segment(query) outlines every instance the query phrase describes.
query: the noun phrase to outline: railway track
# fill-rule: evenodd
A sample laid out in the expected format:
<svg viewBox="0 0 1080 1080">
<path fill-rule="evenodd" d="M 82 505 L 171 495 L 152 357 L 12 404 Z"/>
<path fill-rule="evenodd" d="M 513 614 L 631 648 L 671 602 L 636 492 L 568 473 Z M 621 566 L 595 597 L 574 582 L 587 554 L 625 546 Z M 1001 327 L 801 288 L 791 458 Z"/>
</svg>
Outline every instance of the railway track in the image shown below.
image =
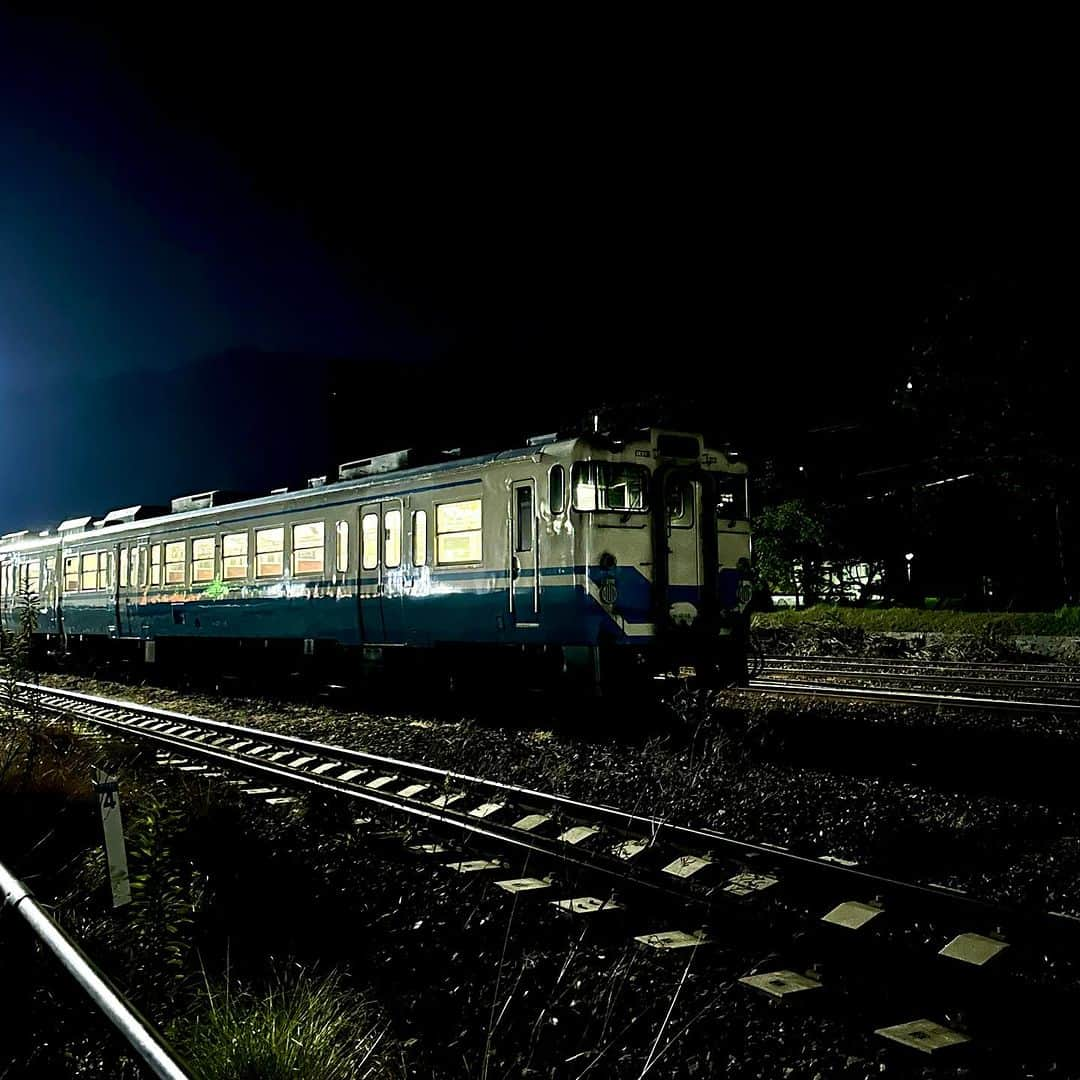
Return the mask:
<svg viewBox="0 0 1080 1080">
<path fill-rule="evenodd" d="M 1003 1032 L 1023 1016 L 1026 1047 L 1034 1030 L 1045 1032 L 1049 1003 L 1080 996 L 1080 921 L 1058 914 L 1005 909 L 941 886 L 902 880 L 826 855 L 811 857 L 611 806 L 593 804 L 472 775 L 129 702 L 21 683 L 16 686 L 17 707 L 89 725 L 109 738 L 137 739 L 154 745 L 160 765 L 236 786 L 273 804 L 292 802 L 301 793 L 351 799 L 362 812 L 355 824 L 374 829 L 384 822 L 408 823 L 402 839 L 417 857 L 440 860 L 448 872 L 486 876 L 508 894 L 553 903 L 571 919 L 600 919 L 660 953 L 696 949 L 757 935 L 778 962 L 741 979 L 747 987 L 774 999 L 841 998 L 884 1038 L 934 1054 L 963 1045 L 1001 1048 Z"/>
<path fill-rule="evenodd" d="M 855 660 L 834 657 L 788 658 L 767 657 L 760 674 L 749 682 L 749 688 L 757 691 L 908 704 L 948 705 L 953 707 L 1068 714 L 1080 711 L 1080 671 L 1065 665 L 1007 665 L 889 660 Z"/>
</svg>

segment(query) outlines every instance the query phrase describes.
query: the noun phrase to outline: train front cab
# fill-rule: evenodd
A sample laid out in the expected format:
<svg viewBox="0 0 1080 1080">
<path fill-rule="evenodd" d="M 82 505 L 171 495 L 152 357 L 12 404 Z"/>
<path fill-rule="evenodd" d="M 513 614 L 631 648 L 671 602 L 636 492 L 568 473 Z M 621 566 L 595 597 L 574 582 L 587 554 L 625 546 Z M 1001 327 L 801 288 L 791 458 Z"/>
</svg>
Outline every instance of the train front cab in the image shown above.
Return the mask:
<svg viewBox="0 0 1080 1080">
<path fill-rule="evenodd" d="M 747 511 L 745 466 L 704 448 L 698 435 L 653 430 L 647 441 L 633 442 L 588 461 L 574 462 L 572 474 L 574 505 L 589 537 L 590 591 L 608 616 L 598 642 L 596 662 L 605 692 L 643 676 L 692 673 L 698 686 L 745 684 L 748 629 L 750 534 Z"/>
</svg>

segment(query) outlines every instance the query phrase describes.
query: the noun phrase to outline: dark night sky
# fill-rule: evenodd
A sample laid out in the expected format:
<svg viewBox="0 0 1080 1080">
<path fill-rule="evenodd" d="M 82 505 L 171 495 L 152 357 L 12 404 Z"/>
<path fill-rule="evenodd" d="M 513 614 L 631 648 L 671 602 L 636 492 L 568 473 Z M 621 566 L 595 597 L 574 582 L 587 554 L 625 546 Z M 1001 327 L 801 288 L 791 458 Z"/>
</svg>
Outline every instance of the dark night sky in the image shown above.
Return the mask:
<svg viewBox="0 0 1080 1080">
<path fill-rule="evenodd" d="M 718 417 L 778 416 L 847 408 L 901 370 L 922 316 L 953 283 L 1000 271 L 1044 278 L 1062 227 L 1046 206 L 1061 177 L 1037 152 L 1047 129 L 1023 114 L 1007 85 L 948 103 L 913 94 L 911 75 L 879 94 L 867 93 L 867 74 L 812 61 L 792 70 L 778 54 L 761 63 L 684 27 L 290 25 L 213 20 L 211 25 L 0 17 L 0 529 L 167 498 L 189 488 L 283 484 L 328 459 L 436 438 L 468 442 L 539 430 L 594 403 L 663 390 L 699 404 L 711 391 Z M 329 389 L 355 403 L 355 421 L 324 432 Z"/>
</svg>

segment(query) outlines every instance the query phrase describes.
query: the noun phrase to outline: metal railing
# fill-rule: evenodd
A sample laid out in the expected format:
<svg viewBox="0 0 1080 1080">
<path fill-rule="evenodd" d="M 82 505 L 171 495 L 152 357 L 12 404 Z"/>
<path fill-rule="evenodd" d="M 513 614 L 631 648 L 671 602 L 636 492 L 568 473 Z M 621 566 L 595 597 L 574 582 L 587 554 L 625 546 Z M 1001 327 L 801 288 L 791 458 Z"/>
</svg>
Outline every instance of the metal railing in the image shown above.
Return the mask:
<svg viewBox="0 0 1080 1080">
<path fill-rule="evenodd" d="M 7 911 L 9 907 L 24 919 L 38 938 L 55 956 L 66 970 L 73 976 L 93 1002 L 112 1023 L 157 1076 L 169 1080 L 190 1080 L 191 1074 L 179 1062 L 175 1054 L 151 1026 L 97 968 L 81 949 L 33 898 L 26 886 L 0 862 L 0 910 Z"/>
</svg>

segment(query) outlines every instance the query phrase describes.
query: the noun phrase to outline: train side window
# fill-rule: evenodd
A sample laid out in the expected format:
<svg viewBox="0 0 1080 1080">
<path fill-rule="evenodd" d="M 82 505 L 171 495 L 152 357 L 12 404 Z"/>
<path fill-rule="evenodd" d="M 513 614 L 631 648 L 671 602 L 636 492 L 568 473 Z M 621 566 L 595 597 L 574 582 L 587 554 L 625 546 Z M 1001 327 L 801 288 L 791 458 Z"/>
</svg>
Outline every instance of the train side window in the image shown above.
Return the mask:
<svg viewBox="0 0 1080 1080">
<path fill-rule="evenodd" d="M 215 543 L 213 537 L 196 539 L 192 541 L 192 582 L 210 582 L 214 581 L 215 561 Z"/>
<path fill-rule="evenodd" d="M 113 557 L 112 553 L 100 552 L 98 558 L 98 572 L 97 589 L 102 590 L 107 589 L 111 586 L 112 578 L 111 572 Z"/>
<path fill-rule="evenodd" d="M 186 541 L 169 542 L 165 546 L 165 585 L 181 585 L 186 583 Z"/>
<path fill-rule="evenodd" d="M 82 553 L 81 560 L 81 591 L 94 591 L 97 587 L 98 561 L 98 553 Z"/>
<path fill-rule="evenodd" d="M 153 544 L 150 550 L 150 571 L 151 585 L 156 586 L 160 586 L 162 582 L 161 571 L 162 544 Z"/>
<path fill-rule="evenodd" d="M 517 517 L 515 550 L 519 552 L 531 551 L 533 544 L 533 526 L 534 520 L 533 509 L 532 485 L 516 488 L 516 511 Z"/>
<path fill-rule="evenodd" d="M 413 515 L 413 530 L 412 534 L 413 550 L 413 565 L 420 568 L 426 564 L 427 552 L 427 533 L 426 510 L 416 510 Z"/>
<path fill-rule="evenodd" d="M 549 475 L 549 504 L 550 512 L 554 515 L 561 514 L 565 508 L 565 470 L 561 464 L 552 465 Z"/>
<path fill-rule="evenodd" d="M 248 561 L 249 539 L 247 531 L 233 534 L 227 534 L 223 536 L 222 544 L 223 560 L 223 579 L 228 580 L 246 579 L 248 572 Z"/>
<path fill-rule="evenodd" d="M 128 559 L 128 550 L 126 546 L 121 546 L 119 554 L 119 586 L 126 589 L 128 585 L 128 570 L 129 566 Z"/>
<path fill-rule="evenodd" d="M 35 559 L 28 565 L 27 572 L 27 589 L 30 596 L 35 597 L 40 594 L 40 580 L 41 564 L 39 560 Z"/>
<path fill-rule="evenodd" d="M 344 574 L 348 569 L 348 556 L 349 526 L 347 521 L 337 521 L 336 526 L 336 560 L 335 565 L 338 572 Z"/>
<path fill-rule="evenodd" d="M 378 564 L 378 514 L 374 513 L 364 514 L 362 521 L 362 568 L 368 570 L 376 568 Z"/>
<path fill-rule="evenodd" d="M 325 524 L 321 522 L 292 525 L 292 574 L 322 573 L 324 568 L 325 534 Z"/>
<path fill-rule="evenodd" d="M 79 591 L 79 561 L 78 556 L 66 557 L 64 563 L 64 592 L 70 592 Z"/>
<path fill-rule="evenodd" d="M 436 559 L 439 564 L 478 562 L 482 560 L 482 500 L 476 499 L 451 503 L 439 504 L 436 508 Z"/>
<path fill-rule="evenodd" d="M 385 512 L 384 517 L 385 536 L 384 557 L 385 567 L 394 568 L 399 566 L 401 562 L 401 548 L 402 514 L 400 510 L 394 509 Z"/>
<path fill-rule="evenodd" d="M 140 548 L 136 546 L 132 546 L 129 552 L 129 580 L 131 588 L 137 588 L 146 582 L 140 578 Z"/>
<path fill-rule="evenodd" d="M 744 477 L 732 475 L 717 479 L 717 515 L 718 521 L 731 522 L 747 519 L 747 509 L 746 486 Z"/>
<path fill-rule="evenodd" d="M 256 530 L 256 578 L 262 578 L 280 576 L 284 574 L 284 562 L 283 558 L 284 544 L 284 526 Z"/>
</svg>

